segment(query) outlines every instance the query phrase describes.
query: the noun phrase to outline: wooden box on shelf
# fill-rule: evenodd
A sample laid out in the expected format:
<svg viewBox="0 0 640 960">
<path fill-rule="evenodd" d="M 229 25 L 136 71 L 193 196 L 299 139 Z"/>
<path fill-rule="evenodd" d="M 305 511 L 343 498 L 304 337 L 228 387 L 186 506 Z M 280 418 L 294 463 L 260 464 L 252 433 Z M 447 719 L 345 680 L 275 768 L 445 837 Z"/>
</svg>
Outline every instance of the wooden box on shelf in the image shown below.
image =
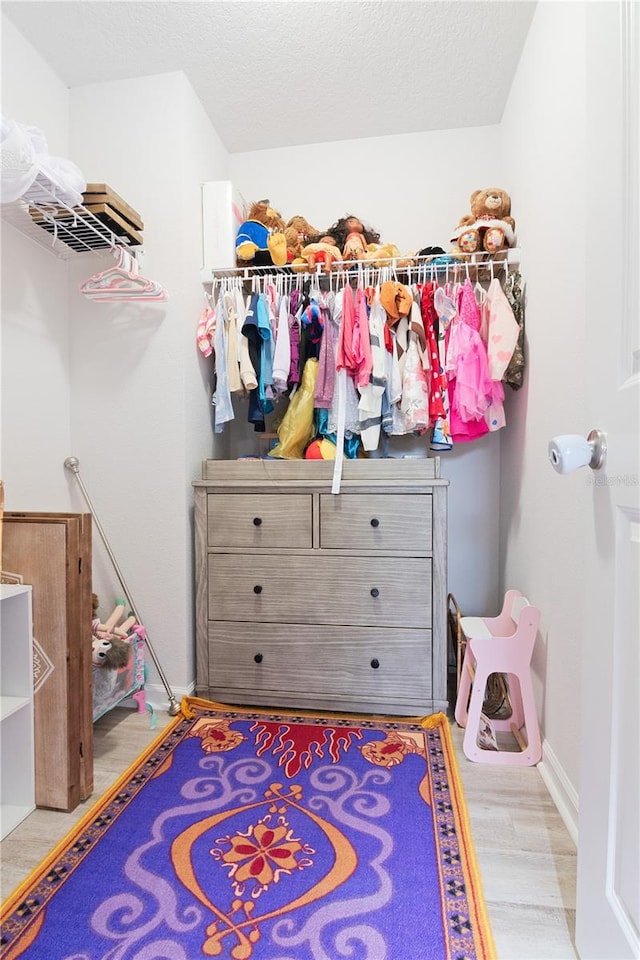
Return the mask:
<svg viewBox="0 0 640 960">
<path fill-rule="evenodd" d="M 143 244 L 142 232 L 144 225 L 139 214 L 105 183 L 88 184 L 83 196 L 82 206 L 71 208 L 56 202 L 55 197 L 50 203 L 33 202 L 28 206 L 30 217 L 36 225 L 76 252 L 85 252 L 89 250 L 108 249 L 114 245 L 114 238 L 121 238 L 129 247 Z"/>
<path fill-rule="evenodd" d="M 128 238 L 131 245 L 140 245 L 143 241 L 140 231 L 144 230 L 144 224 L 138 212 L 128 204 L 108 185 L 104 183 L 92 183 L 87 185 L 86 189 L 83 195 L 83 207 L 108 226 L 111 231 L 117 236 Z"/>
</svg>

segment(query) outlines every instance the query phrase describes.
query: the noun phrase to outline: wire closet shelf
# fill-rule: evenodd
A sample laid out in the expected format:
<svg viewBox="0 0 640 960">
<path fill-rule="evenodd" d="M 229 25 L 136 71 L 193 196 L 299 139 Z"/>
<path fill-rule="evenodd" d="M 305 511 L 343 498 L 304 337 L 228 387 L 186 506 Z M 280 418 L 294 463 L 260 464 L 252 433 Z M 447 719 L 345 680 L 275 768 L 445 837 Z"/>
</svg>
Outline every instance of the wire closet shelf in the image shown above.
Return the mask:
<svg viewBox="0 0 640 960">
<path fill-rule="evenodd" d="M 61 197 L 61 190 L 42 172 L 37 175 L 30 188 L 18 200 L 2 205 L 2 220 L 14 227 L 31 240 L 46 249 L 59 259 L 66 260 L 78 254 L 102 253 L 120 246 L 129 246 L 128 237 L 117 235 L 97 217 L 81 205 L 70 207 Z"/>
</svg>

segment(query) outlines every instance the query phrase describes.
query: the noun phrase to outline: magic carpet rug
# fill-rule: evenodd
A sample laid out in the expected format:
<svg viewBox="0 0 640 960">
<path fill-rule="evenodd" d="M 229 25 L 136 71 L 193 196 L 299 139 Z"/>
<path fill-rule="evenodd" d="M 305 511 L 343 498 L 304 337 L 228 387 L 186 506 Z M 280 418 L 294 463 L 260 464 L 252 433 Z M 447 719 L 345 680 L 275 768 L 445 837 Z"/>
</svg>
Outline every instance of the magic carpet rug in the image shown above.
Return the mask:
<svg viewBox="0 0 640 960">
<path fill-rule="evenodd" d="M 192 698 L 183 701 L 182 712 L 3 906 L 0 957 L 5 960 L 195 960 L 205 957 L 244 960 L 488 960 L 495 955 L 481 891 L 448 722 L 443 714 L 417 719 L 295 714 L 237 709 Z"/>
</svg>

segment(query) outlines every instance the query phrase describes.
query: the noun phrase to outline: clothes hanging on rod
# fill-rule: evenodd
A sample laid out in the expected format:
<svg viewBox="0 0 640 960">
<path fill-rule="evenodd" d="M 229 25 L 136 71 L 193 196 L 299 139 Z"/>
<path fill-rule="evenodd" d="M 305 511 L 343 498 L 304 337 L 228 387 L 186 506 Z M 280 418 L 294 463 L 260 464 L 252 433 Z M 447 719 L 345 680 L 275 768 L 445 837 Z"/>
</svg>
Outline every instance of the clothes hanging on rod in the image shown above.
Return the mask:
<svg viewBox="0 0 640 960">
<path fill-rule="evenodd" d="M 316 433 L 339 444 L 340 424 L 347 444 L 345 455 L 355 456 L 360 445 L 369 454 L 394 435 L 429 434 L 430 447 L 437 451 L 451 450 L 455 444 L 472 441 L 505 426 L 503 382 L 519 387 L 524 363 L 521 349 L 523 325 L 521 276 L 512 261 L 497 262 L 419 264 L 410 283 L 402 283 L 394 269 L 363 267 L 321 275 L 255 271 L 250 276 L 248 292 L 244 269 L 216 278 L 209 301 L 198 322 L 197 343 L 204 356 L 215 355 L 216 387 L 213 397 L 215 432 L 235 417 L 232 394 L 249 392 L 248 418 L 258 433 L 266 431 L 266 418 L 284 400 L 289 400 L 308 359 L 319 361 L 315 385 Z M 472 283 L 473 270 L 485 272 L 485 282 Z"/>
</svg>

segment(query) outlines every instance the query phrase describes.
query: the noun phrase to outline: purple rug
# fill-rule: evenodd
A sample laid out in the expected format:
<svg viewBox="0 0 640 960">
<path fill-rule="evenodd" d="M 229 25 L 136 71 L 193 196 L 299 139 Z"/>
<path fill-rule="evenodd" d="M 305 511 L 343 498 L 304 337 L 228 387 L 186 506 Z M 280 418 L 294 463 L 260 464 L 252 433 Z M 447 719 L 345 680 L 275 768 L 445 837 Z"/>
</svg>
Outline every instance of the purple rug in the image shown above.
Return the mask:
<svg viewBox="0 0 640 960">
<path fill-rule="evenodd" d="M 207 957 L 249 960 L 488 960 L 496 955 L 484 906 L 448 722 L 442 713 L 421 720 L 302 715 L 238 709 L 187 698 L 180 715 L 3 906 L 0 957 L 5 960 L 191 960 Z"/>
</svg>

